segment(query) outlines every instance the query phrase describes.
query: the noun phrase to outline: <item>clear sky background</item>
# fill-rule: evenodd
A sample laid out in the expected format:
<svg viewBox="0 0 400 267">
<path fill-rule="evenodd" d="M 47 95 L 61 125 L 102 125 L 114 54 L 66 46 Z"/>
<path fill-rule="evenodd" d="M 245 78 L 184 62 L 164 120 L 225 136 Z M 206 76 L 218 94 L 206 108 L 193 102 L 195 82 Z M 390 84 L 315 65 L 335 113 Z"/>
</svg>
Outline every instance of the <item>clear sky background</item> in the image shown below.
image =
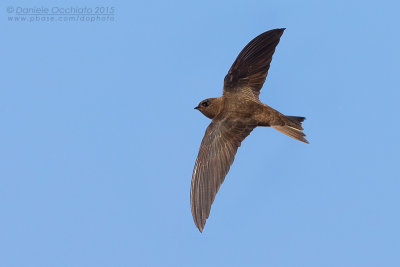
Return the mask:
<svg viewBox="0 0 400 267">
<path fill-rule="evenodd" d="M 0 137 L 0 266 L 334 266 L 400 266 L 400 177 L 399 173 L 400 25 L 398 1 L 145 1 L 76 1 L 36 1 L 2 1 L 0 15 L 1 40 Z M 193 108 L 204 98 L 221 96 L 224 76 L 240 51 L 253 38 L 266 30 L 287 27 L 275 52 L 268 77 L 260 96 L 261 100 L 285 114 L 308 117 L 304 125 L 310 145 L 298 142 L 270 128 L 258 128 L 243 142 L 232 167 L 216 198 L 203 233 L 199 233 L 192 220 L 189 198 L 191 175 L 201 140 L 210 121 Z M 9 7 L 115 7 L 115 22 L 9 22 Z"/>
</svg>

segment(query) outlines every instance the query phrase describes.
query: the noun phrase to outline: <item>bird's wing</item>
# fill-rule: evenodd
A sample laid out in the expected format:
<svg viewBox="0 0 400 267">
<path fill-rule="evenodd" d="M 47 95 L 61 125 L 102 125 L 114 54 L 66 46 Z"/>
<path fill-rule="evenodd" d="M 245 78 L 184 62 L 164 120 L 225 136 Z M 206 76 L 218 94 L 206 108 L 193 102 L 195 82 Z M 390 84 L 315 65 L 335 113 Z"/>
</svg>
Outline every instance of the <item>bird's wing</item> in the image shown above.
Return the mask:
<svg viewBox="0 0 400 267">
<path fill-rule="evenodd" d="M 245 125 L 237 121 L 230 119 L 219 119 L 217 116 L 210 124 L 207 129 L 203 138 L 193 172 L 191 186 L 191 208 L 194 221 L 201 233 L 202 231 L 210 212 L 211 206 L 220 187 L 233 162 L 237 150 L 241 143 L 250 133 L 256 127 Z"/>
<path fill-rule="evenodd" d="M 233 92 L 249 94 L 250 92 L 257 100 L 261 89 L 266 79 L 272 58 L 276 48 L 285 29 L 276 29 L 265 32 L 255 38 L 247 44 L 238 56 L 225 77 L 223 92 Z"/>
</svg>

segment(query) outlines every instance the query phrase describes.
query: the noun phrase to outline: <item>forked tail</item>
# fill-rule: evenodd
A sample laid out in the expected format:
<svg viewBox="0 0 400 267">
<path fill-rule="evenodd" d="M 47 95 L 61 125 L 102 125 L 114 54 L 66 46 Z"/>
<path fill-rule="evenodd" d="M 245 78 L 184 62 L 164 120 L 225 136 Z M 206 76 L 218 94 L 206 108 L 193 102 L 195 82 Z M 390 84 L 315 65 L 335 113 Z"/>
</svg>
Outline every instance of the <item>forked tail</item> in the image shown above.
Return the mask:
<svg viewBox="0 0 400 267">
<path fill-rule="evenodd" d="M 270 126 L 273 128 L 281 132 L 282 133 L 302 142 L 309 143 L 304 137 L 307 136 L 301 131 L 303 130 L 302 125 L 302 123 L 305 119 L 305 117 L 291 116 L 285 116 L 285 122 L 286 124 L 282 126 Z"/>
</svg>

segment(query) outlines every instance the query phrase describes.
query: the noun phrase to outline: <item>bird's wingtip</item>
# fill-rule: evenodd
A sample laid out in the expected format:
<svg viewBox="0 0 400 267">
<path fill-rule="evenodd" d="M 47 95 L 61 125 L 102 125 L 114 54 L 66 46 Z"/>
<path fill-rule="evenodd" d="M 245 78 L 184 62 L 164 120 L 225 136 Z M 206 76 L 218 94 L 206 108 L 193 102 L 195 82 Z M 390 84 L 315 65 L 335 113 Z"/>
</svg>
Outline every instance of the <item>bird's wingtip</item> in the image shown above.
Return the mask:
<svg viewBox="0 0 400 267">
<path fill-rule="evenodd" d="M 204 223 L 200 223 L 196 224 L 197 227 L 200 232 L 201 233 L 202 233 L 205 225 L 205 221 Z"/>
<path fill-rule="evenodd" d="M 272 30 L 273 31 L 279 32 L 283 32 L 287 29 L 285 28 L 277 28 Z"/>
<path fill-rule="evenodd" d="M 282 36 L 284 32 L 286 29 L 287 28 L 277 28 L 270 31 L 274 32 L 280 36 Z"/>
<path fill-rule="evenodd" d="M 204 226 L 198 225 L 196 223 L 196 226 L 198 229 L 201 234 L 203 232 Z"/>
</svg>

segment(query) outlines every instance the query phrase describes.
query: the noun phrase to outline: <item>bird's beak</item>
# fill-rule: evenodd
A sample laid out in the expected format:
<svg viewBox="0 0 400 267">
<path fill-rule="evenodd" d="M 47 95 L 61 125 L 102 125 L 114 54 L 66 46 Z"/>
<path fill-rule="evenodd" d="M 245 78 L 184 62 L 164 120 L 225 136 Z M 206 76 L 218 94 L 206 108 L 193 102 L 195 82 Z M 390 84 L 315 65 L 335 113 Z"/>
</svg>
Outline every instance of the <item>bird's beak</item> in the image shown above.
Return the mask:
<svg viewBox="0 0 400 267">
<path fill-rule="evenodd" d="M 199 109 L 198 105 L 197 107 L 193 108 L 195 109 Z"/>
</svg>

